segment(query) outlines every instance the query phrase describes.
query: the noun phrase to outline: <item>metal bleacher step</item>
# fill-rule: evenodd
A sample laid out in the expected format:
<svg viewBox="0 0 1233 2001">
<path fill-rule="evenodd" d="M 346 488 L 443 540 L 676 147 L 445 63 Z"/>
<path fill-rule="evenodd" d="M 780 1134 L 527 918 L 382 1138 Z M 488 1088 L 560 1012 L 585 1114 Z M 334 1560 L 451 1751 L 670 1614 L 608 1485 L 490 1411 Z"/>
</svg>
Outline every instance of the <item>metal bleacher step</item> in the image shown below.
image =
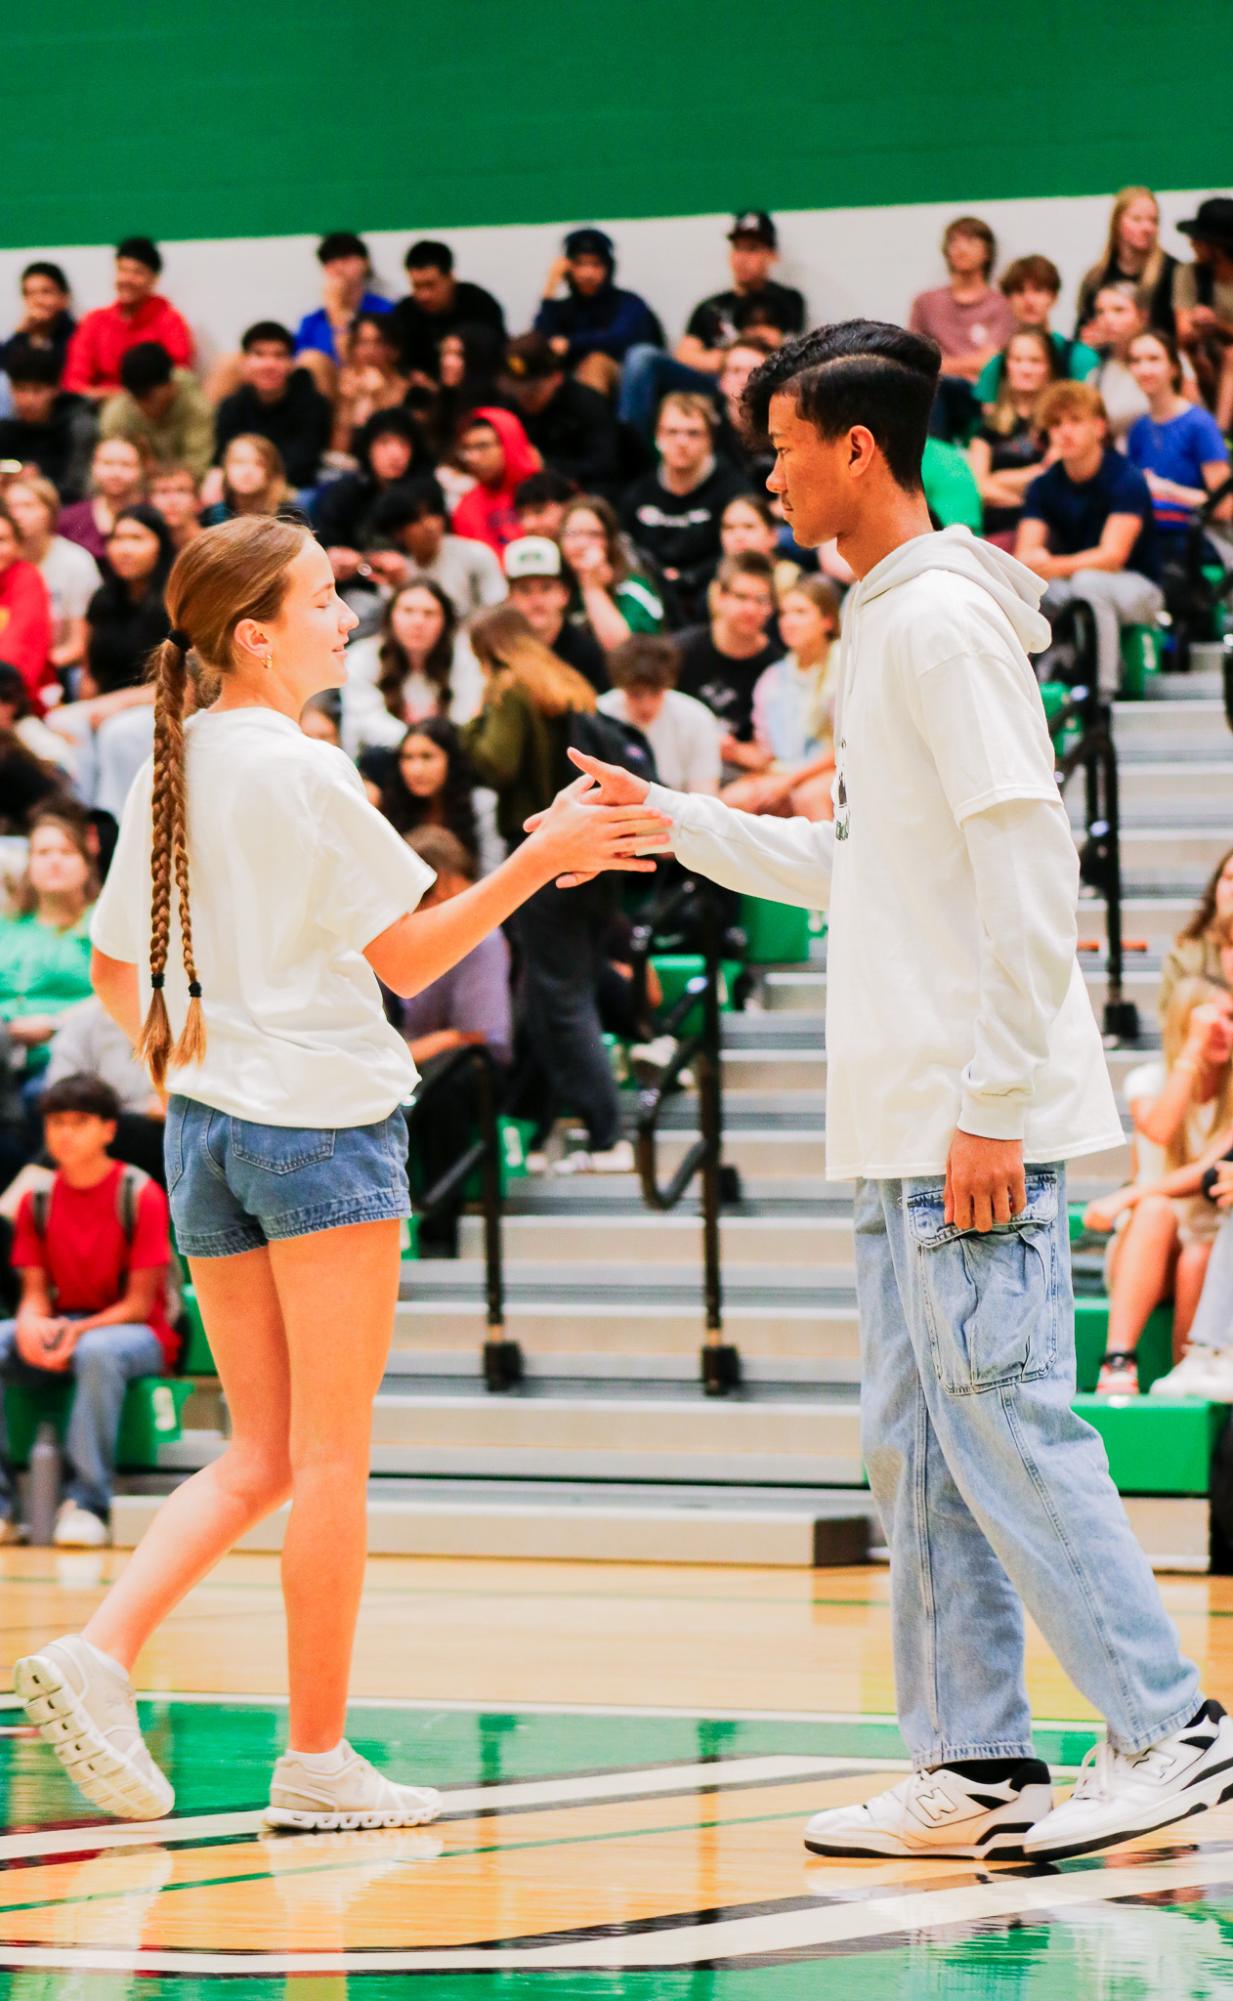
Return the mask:
<svg viewBox="0 0 1233 2001">
<path fill-rule="evenodd" d="M 1221 816 L 1226 824 L 1233 823 L 1233 755 L 1215 759 L 1197 756 L 1179 760 L 1126 761 L 1119 770 L 1119 808 L 1123 834 L 1145 827 L 1194 826 L 1203 815 Z M 1073 825 L 1078 826 L 1083 822 L 1084 798 L 1082 784 L 1070 785 L 1066 795 Z"/>
</svg>

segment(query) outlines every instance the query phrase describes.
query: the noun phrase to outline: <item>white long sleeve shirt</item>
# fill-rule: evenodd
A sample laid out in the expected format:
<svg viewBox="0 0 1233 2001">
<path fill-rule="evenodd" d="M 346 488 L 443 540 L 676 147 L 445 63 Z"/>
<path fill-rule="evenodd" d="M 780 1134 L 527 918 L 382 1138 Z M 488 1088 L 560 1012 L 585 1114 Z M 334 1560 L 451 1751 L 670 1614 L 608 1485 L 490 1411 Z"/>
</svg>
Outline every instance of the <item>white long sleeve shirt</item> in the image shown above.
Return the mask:
<svg viewBox="0 0 1233 2001">
<path fill-rule="evenodd" d="M 1055 780 L 1052 748 L 1028 654 L 1047 644 L 1048 627 L 1036 608 L 1043 586 L 1033 573 L 961 528 L 904 543 L 864 578 L 847 603 L 837 722 L 834 824 L 750 816 L 708 798 L 651 788 L 650 802 L 673 818 L 672 848 L 685 866 L 734 889 L 829 911 L 827 1166 L 828 1178 L 903 1178 L 943 1173 L 955 1129 L 990 1138 L 1021 1140 L 1029 1162 L 1060 1161 L 1121 1144 L 1123 1137 L 1098 1030 L 1075 954 L 1078 860 Z"/>
</svg>

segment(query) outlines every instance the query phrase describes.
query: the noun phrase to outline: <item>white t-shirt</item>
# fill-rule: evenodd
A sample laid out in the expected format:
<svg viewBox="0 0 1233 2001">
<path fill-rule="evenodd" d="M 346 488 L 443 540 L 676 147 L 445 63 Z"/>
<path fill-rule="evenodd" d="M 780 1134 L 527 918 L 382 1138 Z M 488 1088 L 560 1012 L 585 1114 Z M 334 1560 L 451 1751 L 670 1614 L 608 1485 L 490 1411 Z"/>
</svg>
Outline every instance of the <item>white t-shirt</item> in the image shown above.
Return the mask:
<svg viewBox="0 0 1233 2001">
<path fill-rule="evenodd" d="M 683 792 L 713 794 L 719 791 L 721 775 L 720 728 L 713 713 L 702 703 L 676 689 L 668 689 L 661 712 L 651 725 L 636 724 L 629 711 L 624 689 L 610 689 L 599 697 L 597 705 L 600 711 L 641 729 L 651 746 L 659 779 L 666 786 Z"/>
<path fill-rule="evenodd" d="M 1164 1092 L 1168 1079 L 1168 1072 L 1163 1061 L 1149 1061 L 1132 1069 L 1125 1078 L 1123 1088 L 1126 1105 L 1132 1112 L 1136 1103 L 1157 1100 Z M 1133 1139 L 1136 1186 L 1149 1186 L 1161 1182 L 1170 1171 L 1165 1147 L 1149 1138 L 1136 1127 Z M 1214 1098 L 1205 1103 L 1193 1104 L 1188 1111 L 1185 1123 L 1185 1153 L 1188 1163 L 1197 1160 L 1211 1143 L 1214 1133 L 1218 1099 Z"/>
<path fill-rule="evenodd" d="M 195 715 L 184 727 L 192 930 L 207 1032 L 207 1052 L 201 1065 L 168 1071 L 168 1088 L 234 1117 L 281 1126 L 333 1128 L 376 1123 L 408 1097 L 418 1077 L 402 1034 L 385 1018 L 378 981 L 362 955 L 364 947 L 418 902 L 435 876 L 367 801 L 359 774 L 339 748 L 307 738 L 292 720 L 264 707 Z M 148 1007 L 152 763 L 145 764 L 128 797 L 110 873 L 93 915 L 91 939 L 104 954 L 139 968 L 142 1013 Z M 165 996 L 174 1034 L 183 1026 L 188 1002 L 175 895 Z"/>
<path fill-rule="evenodd" d="M 95 559 L 86 549 L 62 536 L 53 536 L 39 567 L 47 589 L 58 635 L 66 620 L 84 617 L 92 596 L 102 583 L 102 574 Z"/>
<path fill-rule="evenodd" d="M 353 758 L 366 748 L 396 747 L 406 734 L 407 722 L 391 714 L 378 687 L 381 670 L 381 635 L 372 634 L 352 641 L 344 657 L 348 677 L 341 691 L 341 733 L 343 749 Z M 471 719 L 482 706 L 484 676 L 465 636 L 460 634 L 455 643 L 450 673 L 448 717 L 458 725 Z M 440 711 L 440 691 L 423 673 L 417 673 L 406 678 L 402 692 L 411 718 L 417 722 Z"/>
</svg>

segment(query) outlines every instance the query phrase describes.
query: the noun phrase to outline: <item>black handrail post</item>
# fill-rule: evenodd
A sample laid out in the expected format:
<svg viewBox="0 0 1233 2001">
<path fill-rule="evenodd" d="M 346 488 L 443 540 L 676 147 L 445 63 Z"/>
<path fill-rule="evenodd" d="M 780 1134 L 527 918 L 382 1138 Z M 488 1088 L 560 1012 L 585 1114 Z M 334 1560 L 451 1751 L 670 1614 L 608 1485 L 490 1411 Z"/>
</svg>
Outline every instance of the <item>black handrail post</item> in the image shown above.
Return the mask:
<svg viewBox="0 0 1233 2001">
<path fill-rule="evenodd" d="M 1107 828 L 1108 858 L 1106 881 L 1107 987 L 1103 1018 L 1105 1034 L 1120 1040 L 1136 1040 L 1140 1032 L 1137 1005 L 1123 996 L 1124 948 L 1122 925 L 1122 889 L 1120 843 L 1120 808 L 1118 764 L 1112 733 L 1112 706 L 1110 702 L 1104 708 L 1104 725 L 1097 752 L 1101 759 L 1104 796 L 1104 816 Z"/>
<path fill-rule="evenodd" d="M 702 999 L 703 1019 L 702 1045 L 698 1057 L 699 1110 L 703 1146 L 702 1187 L 705 1315 L 705 1340 L 701 1357 L 701 1378 L 706 1395 L 722 1395 L 740 1384 L 740 1358 L 737 1348 L 723 1339 L 721 1230 L 723 1118 L 722 1091 L 721 926 L 718 902 L 709 892 L 704 899 L 705 988 Z"/>
<path fill-rule="evenodd" d="M 508 1339 L 505 1326 L 500 1135 L 496 1109 L 493 1065 L 488 1059 L 479 1066 L 479 1110 L 483 1151 L 480 1164 L 482 1201 L 484 1214 L 485 1282 L 487 1327 L 483 1351 L 483 1372 L 487 1390 L 500 1393 L 523 1380 L 523 1357 L 519 1343 Z"/>
</svg>

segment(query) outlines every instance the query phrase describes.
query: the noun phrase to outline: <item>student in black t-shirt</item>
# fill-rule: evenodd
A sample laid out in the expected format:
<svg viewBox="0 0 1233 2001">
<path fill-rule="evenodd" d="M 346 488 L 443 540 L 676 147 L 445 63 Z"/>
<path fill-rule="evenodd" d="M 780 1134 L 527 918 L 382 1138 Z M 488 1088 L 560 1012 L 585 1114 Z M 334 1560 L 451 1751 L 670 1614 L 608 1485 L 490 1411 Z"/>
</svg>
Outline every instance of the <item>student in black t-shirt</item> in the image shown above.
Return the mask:
<svg viewBox="0 0 1233 2001">
<path fill-rule="evenodd" d="M 1096 624 L 1097 670 L 1101 692 L 1114 696 L 1121 682 L 1120 631 L 1124 624 L 1153 624 L 1161 608 L 1153 499 L 1143 475 L 1107 443 L 1107 418 L 1099 394 L 1086 383 L 1054 383 L 1041 400 L 1036 418 L 1054 461 L 1028 488 L 1014 554 L 1049 582 L 1042 609 L 1050 617 L 1078 598 L 1089 605 Z"/>
<path fill-rule="evenodd" d="M 10 341 L 4 356 L 11 390 L 12 414 L 0 420 L 0 458 L 17 460 L 24 466 L 32 465 L 56 486 L 64 503 L 80 499 L 85 490 L 91 456 L 97 433 L 97 411 L 87 399 L 59 389 L 60 363 L 51 348 L 35 346 L 23 336 Z"/>
<path fill-rule="evenodd" d="M 525 432 L 547 467 L 585 489 L 609 487 L 617 473 L 617 434 L 611 406 L 605 396 L 565 372 L 565 364 L 543 332 L 529 332 L 508 342 L 500 384 L 522 421 Z"/>
<path fill-rule="evenodd" d="M 671 356 L 656 347 L 636 347 L 627 354 L 618 404 L 619 418 L 649 437 L 660 400 L 670 390 L 712 391 L 723 366 L 725 349 L 741 331 L 751 330 L 751 315 L 760 315 L 759 330 L 770 327 L 784 336 L 804 331 L 806 308 L 802 293 L 773 281 L 769 275 L 778 257 L 777 230 L 769 214 L 747 211 L 737 216 L 729 233 L 732 286 L 701 301 L 691 314 L 685 333 Z"/>
<path fill-rule="evenodd" d="M 609 684 L 604 651 L 588 626 L 568 618 L 572 591 L 564 575 L 561 553 L 555 541 L 539 535 L 521 537 L 509 543 L 504 552 L 504 568 L 509 590 L 509 603 L 523 615 L 537 640 L 559 658 L 582 674 L 598 693 L 607 689 Z"/>
<path fill-rule="evenodd" d="M 278 450 L 289 481 L 296 490 L 313 486 L 321 459 L 329 447 L 332 427 L 331 403 L 317 388 L 309 371 L 294 361 L 294 341 L 290 330 L 276 321 L 263 321 L 248 327 L 241 344 L 242 385 L 219 403 L 216 414 L 216 458 L 220 465 L 228 445 L 235 436 L 255 434 L 267 438 Z M 218 496 L 211 488 L 206 498 L 215 500 Z"/>
<path fill-rule="evenodd" d="M 23 268 L 20 283 L 23 312 L 18 325 L 0 350 L 0 368 L 11 374 L 9 352 L 15 343 L 33 346 L 55 357 L 57 383 L 66 362 L 68 346 L 76 325 L 71 309 L 71 292 L 67 277 L 60 265 L 39 259 Z"/>
<path fill-rule="evenodd" d="M 768 758 L 753 739 L 753 694 L 759 676 L 784 650 L 767 633 L 777 609 L 773 565 L 765 555 L 749 552 L 724 558 L 716 574 L 710 621 L 676 635 L 681 658 L 678 688 L 704 703 L 718 719 L 724 732 L 720 746 L 727 778 L 764 768 Z"/>
<path fill-rule="evenodd" d="M 1059 376 L 1059 354 L 1048 332 L 1040 327 L 1022 327 L 1011 337 L 1004 352 L 997 392 L 968 448 L 967 455 L 984 507 L 984 536 L 1009 551 L 1023 511 L 1023 496 L 1040 472 L 1047 448 L 1037 424 L 1037 409 L 1044 390 Z"/>
<path fill-rule="evenodd" d="M 747 479 L 733 467 L 715 458 L 716 410 L 708 396 L 674 391 L 662 400 L 656 433 L 660 465 L 626 490 L 621 507 L 622 524 L 665 582 L 678 624 L 703 615 L 703 595 L 720 553 L 720 521 L 726 502 L 747 489 Z"/>
<path fill-rule="evenodd" d="M 410 294 L 393 307 L 393 330 L 399 343 L 400 370 L 411 378 L 412 387 L 431 388 L 438 380 L 439 344 L 445 334 L 465 325 L 489 326 L 504 339 L 506 330 L 503 309 L 494 297 L 476 284 L 454 278 L 452 253 L 444 243 L 422 240 L 411 245 L 404 260 Z"/>
</svg>

